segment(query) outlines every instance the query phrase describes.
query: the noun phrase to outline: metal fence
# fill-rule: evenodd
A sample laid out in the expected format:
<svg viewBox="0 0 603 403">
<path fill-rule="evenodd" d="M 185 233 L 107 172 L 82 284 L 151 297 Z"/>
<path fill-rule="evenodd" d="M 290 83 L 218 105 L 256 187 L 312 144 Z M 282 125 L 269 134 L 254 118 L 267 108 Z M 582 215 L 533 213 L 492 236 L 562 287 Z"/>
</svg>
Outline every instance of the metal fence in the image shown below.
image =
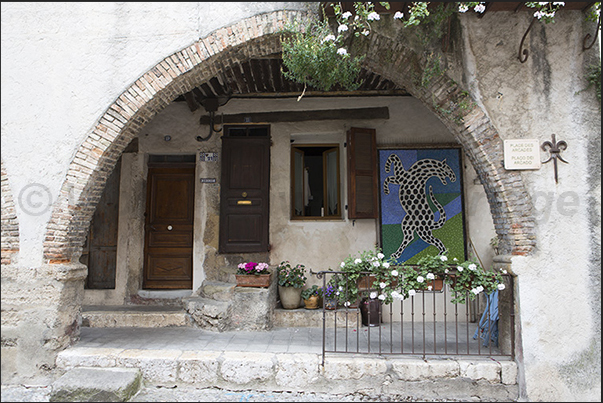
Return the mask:
<svg viewBox="0 0 603 403">
<path fill-rule="evenodd" d="M 336 353 L 398 355 L 415 355 L 424 358 L 429 357 L 461 356 L 514 357 L 515 345 L 513 279 L 511 275 L 503 275 L 506 288 L 488 295 L 480 292 L 473 301 L 468 298 L 466 303 L 452 303 L 451 299 L 457 294 L 445 283 L 431 291 L 418 291 L 415 295 L 402 300 L 386 304 L 377 299 L 370 299 L 369 294 L 375 290 L 368 287 L 363 288 L 357 303 L 347 306 L 338 303 L 335 309 L 328 309 L 328 301 L 323 296 L 322 319 L 322 357 L 324 365 L 325 354 Z M 322 271 L 314 274 L 322 280 L 324 290 L 333 275 L 345 276 L 346 273 L 335 271 Z M 445 274 L 437 276 L 443 278 Z"/>
</svg>

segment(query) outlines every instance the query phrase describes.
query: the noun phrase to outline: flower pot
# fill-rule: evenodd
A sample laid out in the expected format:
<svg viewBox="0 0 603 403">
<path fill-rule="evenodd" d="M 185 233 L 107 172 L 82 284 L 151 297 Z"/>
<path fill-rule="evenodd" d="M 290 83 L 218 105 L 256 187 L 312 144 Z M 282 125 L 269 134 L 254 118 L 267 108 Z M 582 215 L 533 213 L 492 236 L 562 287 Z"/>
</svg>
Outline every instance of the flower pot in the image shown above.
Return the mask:
<svg viewBox="0 0 603 403">
<path fill-rule="evenodd" d="M 381 301 L 377 300 L 365 299 L 360 303 L 360 308 L 362 320 L 362 325 L 371 327 L 379 326 L 381 319 Z"/>
<path fill-rule="evenodd" d="M 441 291 L 443 288 L 443 279 L 439 278 L 434 279 L 436 280 L 429 281 L 426 283 L 428 287 L 430 286 L 432 287 L 431 291 Z"/>
<path fill-rule="evenodd" d="M 319 305 L 319 298 L 317 295 L 313 295 L 308 298 L 304 300 L 304 303 L 305 309 L 318 309 Z"/>
<path fill-rule="evenodd" d="M 267 274 L 262 274 L 254 275 L 256 274 L 242 275 L 235 274 L 236 279 L 236 283 L 238 287 L 259 287 L 266 288 L 270 286 L 271 282 L 271 276 L 272 272 Z"/>
<path fill-rule="evenodd" d="M 335 310 L 337 306 L 337 299 L 335 298 L 326 298 L 325 296 L 324 301 L 324 308 L 327 310 Z"/>
<path fill-rule="evenodd" d="M 301 296 L 302 288 L 288 287 L 284 287 L 279 285 L 278 288 L 281 304 L 284 309 L 296 309 L 300 307 L 301 300 Z"/>
</svg>

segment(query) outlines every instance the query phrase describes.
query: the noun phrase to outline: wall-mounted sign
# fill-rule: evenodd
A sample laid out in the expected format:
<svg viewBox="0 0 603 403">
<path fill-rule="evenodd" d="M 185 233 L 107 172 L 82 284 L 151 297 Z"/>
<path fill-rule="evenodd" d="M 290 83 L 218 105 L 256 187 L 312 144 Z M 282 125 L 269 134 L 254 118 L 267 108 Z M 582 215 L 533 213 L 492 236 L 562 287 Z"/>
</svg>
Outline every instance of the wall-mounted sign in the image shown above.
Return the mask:
<svg viewBox="0 0 603 403">
<path fill-rule="evenodd" d="M 218 153 L 214 152 L 200 152 L 199 155 L 199 161 L 202 162 L 217 162 L 218 160 Z"/>
<path fill-rule="evenodd" d="M 200 182 L 203 183 L 216 183 L 216 178 L 200 178 Z"/>
<path fill-rule="evenodd" d="M 540 156 L 540 148 L 538 140 L 532 139 L 516 139 L 514 140 L 504 140 L 504 167 L 508 170 L 513 170 L 540 169 L 541 165 Z"/>
</svg>

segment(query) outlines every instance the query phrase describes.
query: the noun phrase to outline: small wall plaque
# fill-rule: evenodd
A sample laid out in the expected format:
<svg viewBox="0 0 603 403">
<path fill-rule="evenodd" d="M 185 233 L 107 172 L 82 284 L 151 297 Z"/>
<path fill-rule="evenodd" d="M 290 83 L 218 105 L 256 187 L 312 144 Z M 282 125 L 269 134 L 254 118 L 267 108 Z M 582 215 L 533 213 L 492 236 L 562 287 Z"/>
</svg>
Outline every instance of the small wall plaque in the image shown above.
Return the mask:
<svg viewBox="0 0 603 403">
<path fill-rule="evenodd" d="M 540 156 L 540 146 L 538 140 L 530 139 L 517 139 L 515 140 L 504 140 L 504 167 L 508 170 L 517 170 L 540 169 L 541 165 Z"/>
<path fill-rule="evenodd" d="M 199 161 L 202 162 L 217 162 L 218 160 L 218 153 L 212 152 L 200 152 L 199 155 Z"/>
<path fill-rule="evenodd" d="M 203 183 L 216 183 L 216 178 L 200 178 L 200 182 Z"/>
</svg>

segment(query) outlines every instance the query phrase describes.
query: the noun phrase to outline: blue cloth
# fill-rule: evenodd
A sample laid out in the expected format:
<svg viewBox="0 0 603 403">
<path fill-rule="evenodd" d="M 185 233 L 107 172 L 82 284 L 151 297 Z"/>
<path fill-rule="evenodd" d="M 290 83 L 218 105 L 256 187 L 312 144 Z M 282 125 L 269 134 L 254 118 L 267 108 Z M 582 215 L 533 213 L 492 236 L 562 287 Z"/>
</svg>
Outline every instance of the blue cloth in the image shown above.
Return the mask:
<svg viewBox="0 0 603 403">
<path fill-rule="evenodd" d="M 476 330 L 473 339 L 476 339 L 479 333 L 482 340 L 484 340 L 483 344 L 484 348 L 488 346 L 488 333 L 490 339 L 495 347 L 498 347 L 498 321 L 499 317 L 498 302 L 498 289 L 491 294 L 487 296 L 487 300 L 486 307 L 479 322 L 479 326 Z"/>
</svg>

